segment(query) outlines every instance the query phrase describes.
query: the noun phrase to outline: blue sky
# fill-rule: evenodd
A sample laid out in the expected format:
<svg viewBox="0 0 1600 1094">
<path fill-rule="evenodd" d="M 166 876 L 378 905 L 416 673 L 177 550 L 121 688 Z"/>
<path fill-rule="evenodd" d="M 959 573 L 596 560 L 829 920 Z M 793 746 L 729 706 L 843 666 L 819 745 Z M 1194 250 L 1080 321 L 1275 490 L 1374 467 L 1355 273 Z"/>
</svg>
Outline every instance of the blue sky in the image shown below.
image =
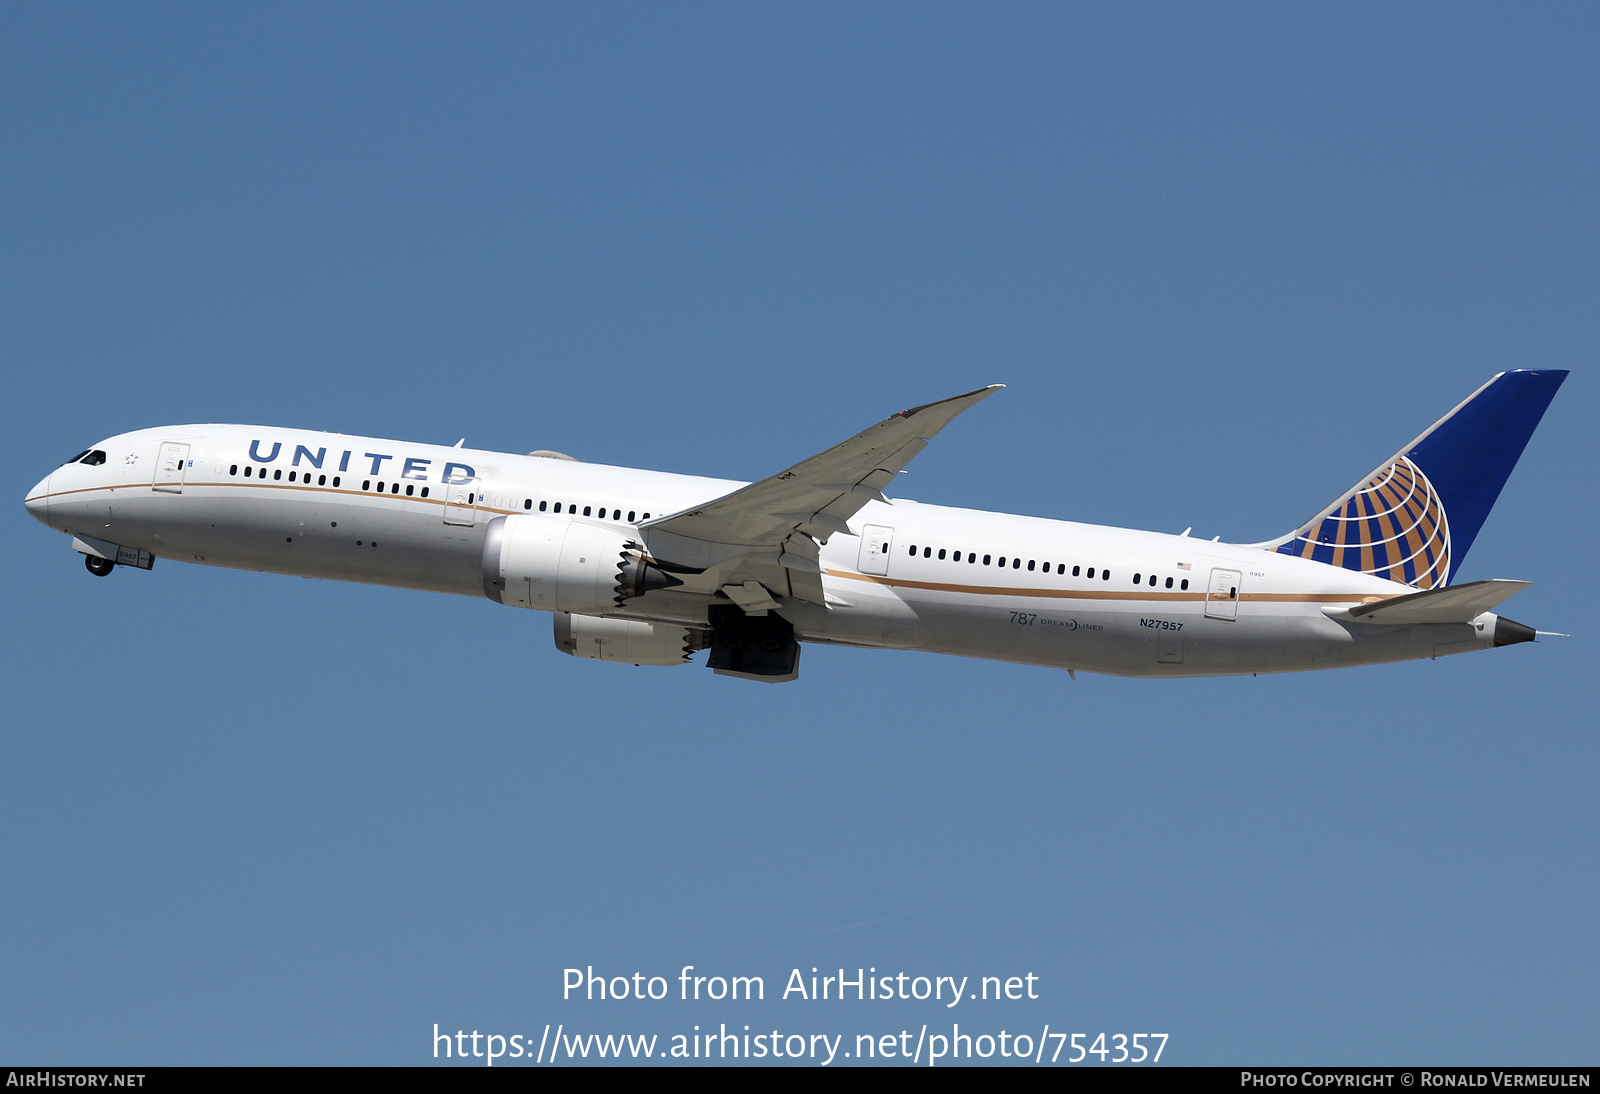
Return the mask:
<svg viewBox="0 0 1600 1094">
<path fill-rule="evenodd" d="M 1596 1062 L 1599 981 L 1593 541 L 1600 16 L 1584 5 L 1108 6 L 78 5 L 10 6 L 0 16 L 0 294 L 11 595 L 0 663 L 9 705 L 0 729 L 0 1057 L 69 1063 L 413 1063 L 431 1059 L 431 1029 L 683 1033 L 716 1023 L 855 1035 L 961 1020 L 966 1030 L 1166 1031 L 1177 1063 Z M 19 502 L 45 470 L 102 436 L 166 422 L 248 421 L 513 450 L 553 448 L 593 461 L 751 479 L 787 466 L 902 408 L 995 382 L 1010 386 L 940 435 L 899 486 L 920 500 L 1252 541 L 1295 527 L 1497 370 L 1573 369 L 1458 577 L 1535 580 L 1506 614 L 1575 637 L 1432 662 L 1265 679 L 1132 681 L 914 654 L 807 648 L 800 682 L 780 687 L 561 657 L 544 618 L 479 601 L 167 564 L 98 581 Z M 774 998 L 793 967 L 968 976 L 1037 974 L 1041 998 L 955 1013 L 924 1003 L 814 1005 Z M 673 976 L 684 966 L 767 979 L 763 1004 L 562 1002 L 562 968 Z"/>
</svg>

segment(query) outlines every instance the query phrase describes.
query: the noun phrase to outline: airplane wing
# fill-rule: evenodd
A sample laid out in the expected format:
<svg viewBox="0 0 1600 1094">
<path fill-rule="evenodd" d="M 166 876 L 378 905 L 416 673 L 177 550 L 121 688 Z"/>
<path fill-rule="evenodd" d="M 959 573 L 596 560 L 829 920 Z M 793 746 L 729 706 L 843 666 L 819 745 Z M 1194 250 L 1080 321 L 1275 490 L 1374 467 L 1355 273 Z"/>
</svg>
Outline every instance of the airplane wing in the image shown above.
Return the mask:
<svg viewBox="0 0 1600 1094">
<path fill-rule="evenodd" d="M 772 573 L 750 575 L 772 591 L 823 604 L 818 545 L 835 533 L 851 533 L 847 522 L 870 500 L 888 501 L 881 492 L 933 437 L 962 412 L 1004 386 L 993 385 L 955 397 L 902 411 L 823 453 L 703 505 L 642 524 L 640 533 L 652 555 L 662 562 L 698 572 L 754 553 L 776 556 L 756 563 L 757 569 L 782 568 L 791 589 L 775 588 Z M 730 579 L 740 576 L 731 570 L 722 576 Z"/>
<path fill-rule="evenodd" d="M 1516 593 L 1530 586 L 1532 582 L 1498 579 L 1473 582 L 1398 596 L 1330 613 L 1333 618 L 1369 624 L 1388 624 L 1465 623 L 1492 609 Z"/>
</svg>

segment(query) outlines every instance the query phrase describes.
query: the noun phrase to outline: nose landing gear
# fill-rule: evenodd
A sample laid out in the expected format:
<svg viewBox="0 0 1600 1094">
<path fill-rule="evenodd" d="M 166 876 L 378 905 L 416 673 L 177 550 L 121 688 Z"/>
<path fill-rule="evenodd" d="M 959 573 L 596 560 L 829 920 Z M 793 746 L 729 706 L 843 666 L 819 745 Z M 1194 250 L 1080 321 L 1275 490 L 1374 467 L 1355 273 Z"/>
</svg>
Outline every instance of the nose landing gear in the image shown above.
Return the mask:
<svg viewBox="0 0 1600 1094">
<path fill-rule="evenodd" d="M 89 572 L 98 577 L 108 576 L 115 568 L 116 564 L 112 560 L 85 554 L 85 565 Z"/>
</svg>

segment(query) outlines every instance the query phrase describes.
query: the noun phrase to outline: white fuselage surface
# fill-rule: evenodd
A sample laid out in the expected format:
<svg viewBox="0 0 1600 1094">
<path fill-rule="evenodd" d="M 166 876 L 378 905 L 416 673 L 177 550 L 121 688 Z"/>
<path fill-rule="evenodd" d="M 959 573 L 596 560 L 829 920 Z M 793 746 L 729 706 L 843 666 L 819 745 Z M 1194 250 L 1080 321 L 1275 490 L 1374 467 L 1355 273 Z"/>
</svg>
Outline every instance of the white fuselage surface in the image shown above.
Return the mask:
<svg viewBox="0 0 1600 1094">
<path fill-rule="evenodd" d="M 111 547 L 160 559 L 492 598 L 507 603 L 683 628 L 691 636 L 708 634 L 707 609 L 730 604 L 728 588 L 754 616 L 767 601 L 800 641 L 917 650 L 1131 676 L 1187 676 L 1277 672 L 1423 658 L 1495 646 L 1497 617 L 1486 611 L 1448 622 L 1364 623 L 1349 610 L 1418 591 L 1407 584 L 1265 548 L 891 499 L 872 486 L 846 522 L 811 517 L 812 562 L 788 547 L 710 550 L 674 567 L 665 534 L 651 539 L 651 524 L 726 497 L 748 484 L 582 462 L 306 431 L 231 425 L 192 425 L 129 432 L 98 443 L 99 463 L 67 463 L 42 480 L 25 502 L 37 519 L 75 537 L 91 563 Z M 572 527 L 662 564 L 673 578 L 632 597 L 573 598 L 563 590 L 544 602 L 537 579 L 519 577 L 493 558 L 497 519 L 561 539 Z M 803 574 L 820 580 L 821 596 L 797 593 Z M 570 564 L 592 565 L 581 551 Z M 784 585 L 786 566 L 798 583 Z"/>
</svg>

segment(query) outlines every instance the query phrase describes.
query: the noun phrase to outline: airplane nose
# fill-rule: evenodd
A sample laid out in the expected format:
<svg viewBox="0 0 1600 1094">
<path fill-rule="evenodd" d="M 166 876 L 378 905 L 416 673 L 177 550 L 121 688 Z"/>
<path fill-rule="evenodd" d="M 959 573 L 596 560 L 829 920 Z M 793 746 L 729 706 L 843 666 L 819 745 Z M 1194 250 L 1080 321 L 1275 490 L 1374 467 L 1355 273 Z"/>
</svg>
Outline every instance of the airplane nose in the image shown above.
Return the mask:
<svg viewBox="0 0 1600 1094">
<path fill-rule="evenodd" d="M 30 514 L 43 523 L 48 524 L 49 496 L 49 488 L 51 476 L 48 475 L 29 491 L 25 499 L 25 507 Z"/>
</svg>

